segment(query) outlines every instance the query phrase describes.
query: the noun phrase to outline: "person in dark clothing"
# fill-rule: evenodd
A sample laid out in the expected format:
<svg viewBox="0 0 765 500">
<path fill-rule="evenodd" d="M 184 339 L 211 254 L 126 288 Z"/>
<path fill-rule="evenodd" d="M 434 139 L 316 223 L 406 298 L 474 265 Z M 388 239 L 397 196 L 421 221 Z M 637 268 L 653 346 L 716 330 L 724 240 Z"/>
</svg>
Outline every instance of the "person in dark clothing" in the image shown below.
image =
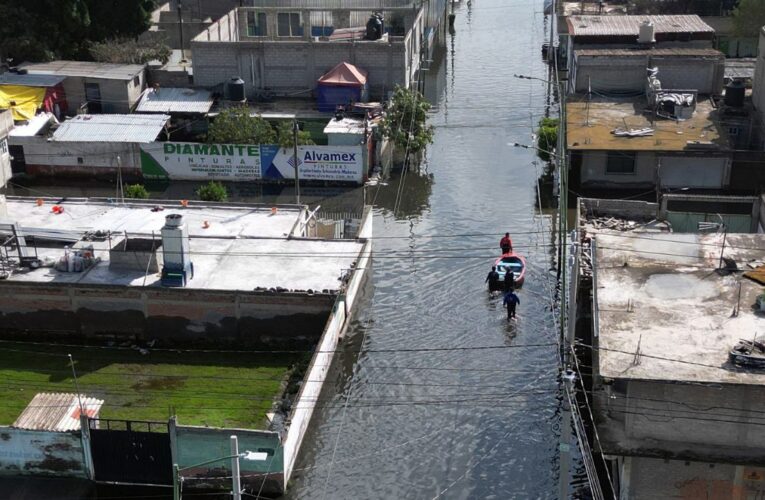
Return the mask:
<svg viewBox="0 0 765 500">
<path fill-rule="evenodd" d="M 516 318 L 516 306 L 520 303 L 520 299 L 516 294 L 511 291 L 504 295 L 503 304 L 507 309 L 507 320 L 509 321 Z"/>
<path fill-rule="evenodd" d="M 505 233 L 505 235 L 500 241 L 500 246 L 503 254 L 506 254 L 512 252 L 512 242 L 509 236 L 509 233 Z"/>
<path fill-rule="evenodd" d="M 504 293 L 513 292 L 515 285 L 514 273 L 512 269 L 508 267 L 505 272 L 503 283 L 504 287 Z"/>
<path fill-rule="evenodd" d="M 484 282 L 489 284 L 489 290 L 492 291 L 496 289 L 499 281 L 499 274 L 496 270 L 496 266 L 492 266 L 492 270 L 488 274 Z"/>
</svg>

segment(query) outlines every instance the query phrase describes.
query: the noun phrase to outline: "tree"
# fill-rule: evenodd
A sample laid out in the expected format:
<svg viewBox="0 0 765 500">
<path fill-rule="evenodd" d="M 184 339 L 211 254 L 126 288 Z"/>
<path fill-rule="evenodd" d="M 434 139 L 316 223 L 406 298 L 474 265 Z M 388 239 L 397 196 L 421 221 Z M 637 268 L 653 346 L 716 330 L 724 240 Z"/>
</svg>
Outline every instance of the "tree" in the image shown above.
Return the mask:
<svg viewBox="0 0 765 500">
<path fill-rule="evenodd" d="M 221 182 L 211 181 L 209 183 L 199 187 L 196 192 L 197 196 L 203 201 L 224 202 L 228 199 L 228 195 L 226 187 Z"/>
<path fill-rule="evenodd" d="M 557 147 L 559 120 L 551 118 L 541 118 L 538 124 L 537 137 L 537 155 L 544 161 L 550 161 L 551 154 Z"/>
<path fill-rule="evenodd" d="M 207 139 L 209 143 L 250 144 L 274 144 L 277 139 L 276 133 L 267 121 L 257 116 L 250 116 L 250 109 L 245 106 L 237 106 L 222 110 L 209 127 Z"/>
<path fill-rule="evenodd" d="M 410 155 L 419 153 L 433 142 L 434 126 L 426 124 L 427 114 L 431 106 L 420 93 L 397 86 L 394 92 L 380 126 L 382 134 L 394 143 L 396 147 L 405 149 L 405 162 L 408 162 Z"/>
<path fill-rule="evenodd" d="M 156 40 L 112 39 L 101 42 L 94 42 L 90 44 L 89 51 L 91 56 L 95 61 L 111 63 L 128 64 L 144 64 L 154 60 L 158 60 L 163 64 L 168 62 L 172 52 L 171 48 L 164 43 Z"/>
<path fill-rule="evenodd" d="M 124 194 L 126 198 L 137 199 L 149 199 L 149 193 L 143 185 L 139 184 L 133 184 L 131 185 L 126 185 L 124 190 Z"/>
<path fill-rule="evenodd" d="M 290 121 L 281 121 L 277 128 L 278 144 L 283 148 L 292 148 L 294 145 L 294 141 L 293 132 L 294 122 Z M 297 139 L 298 145 L 311 145 L 315 144 L 311 137 L 310 132 L 301 130 L 298 133 Z"/>
<path fill-rule="evenodd" d="M 761 28 L 765 25 L 765 2 L 762 0 L 740 0 L 739 4 L 733 11 L 733 20 L 734 30 L 737 35 L 741 37 L 757 37 Z"/>
</svg>

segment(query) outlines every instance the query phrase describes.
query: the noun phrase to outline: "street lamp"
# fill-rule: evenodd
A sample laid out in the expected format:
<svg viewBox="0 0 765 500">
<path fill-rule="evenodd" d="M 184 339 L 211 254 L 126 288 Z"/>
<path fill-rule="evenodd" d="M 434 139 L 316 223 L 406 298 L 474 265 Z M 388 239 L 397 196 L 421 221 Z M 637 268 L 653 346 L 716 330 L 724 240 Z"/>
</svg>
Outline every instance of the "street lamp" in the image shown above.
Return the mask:
<svg viewBox="0 0 765 500">
<path fill-rule="evenodd" d="M 231 455 L 217 458 L 185 467 L 179 468 L 177 463 L 173 464 L 173 500 L 180 500 L 180 484 L 183 480 L 179 472 L 229 459 L 232 459 L 232 494 L 234 500 L 241 500 L 241 496 L 242 490 L 240 480 L 240 474 L 239 459 L 251 461 L 265 461 L 268 457 L 268 453 L 264 452 L 259 452 L 245 451 L 240 453 L 238 450 L 238 441 L 236 435 L 230 435 Z"/>
</svg>

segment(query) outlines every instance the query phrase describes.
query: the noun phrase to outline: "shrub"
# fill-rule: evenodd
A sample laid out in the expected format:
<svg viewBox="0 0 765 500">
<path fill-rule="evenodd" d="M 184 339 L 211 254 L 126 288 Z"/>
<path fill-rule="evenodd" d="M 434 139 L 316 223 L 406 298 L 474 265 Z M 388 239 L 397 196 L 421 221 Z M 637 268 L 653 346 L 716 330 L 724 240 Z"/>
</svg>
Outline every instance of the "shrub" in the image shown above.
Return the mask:
<svg viewBox="0 0 765 500">
<path fill-rule="evenodd" d="M 131 185 L 126 185 L 124 189 L 124 195 L 126 198 L 137 199 L 149 199 L 149 193 L 143 185 L 139 184 L 133 184 Z"/>
<path fill-rule="evenodd" d="M 559 121 L 558 119 L 548 118 L 542 118 L 539 122 L 539 127 L 537 131 L 537 153 L 540 159 L 544 161 L 550 161 L 552 152 L 554 151 L 557 146 Z"/>
<path fill-rule="evenodd" d="M 212 181 L 199 187 L 196 192 L 197 196 L 203 201 L 225 202 L 228 198 L 228 194 L 226 188 L 221 182 Z"/>
</svg>

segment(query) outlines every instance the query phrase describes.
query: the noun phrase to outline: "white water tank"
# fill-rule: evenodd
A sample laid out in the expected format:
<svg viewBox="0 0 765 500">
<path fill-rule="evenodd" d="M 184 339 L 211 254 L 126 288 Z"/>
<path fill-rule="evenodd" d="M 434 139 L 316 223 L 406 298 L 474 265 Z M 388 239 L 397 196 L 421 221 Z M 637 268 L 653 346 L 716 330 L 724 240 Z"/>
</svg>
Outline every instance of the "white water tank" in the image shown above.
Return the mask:
<svg viewBox="0 0 765 500">
<path fill-rule="evenodd" d="M 643 44 L 648 44 L 655 43 L 655 28 L 653 24 L 650 20 L 646 20 L 641 23 L 639 28 L 639 32 L 638 43 Z"/>
<path fill-rule="evenodd" d="M 190 265 L 190 251 L 188 229 L 184 223 L 182 214 L 167 214 L 165 225 L 161 228 L 163 261 L 165 269 L 177 271 L 184 271 L 188 269 Z"/>
</svg>

